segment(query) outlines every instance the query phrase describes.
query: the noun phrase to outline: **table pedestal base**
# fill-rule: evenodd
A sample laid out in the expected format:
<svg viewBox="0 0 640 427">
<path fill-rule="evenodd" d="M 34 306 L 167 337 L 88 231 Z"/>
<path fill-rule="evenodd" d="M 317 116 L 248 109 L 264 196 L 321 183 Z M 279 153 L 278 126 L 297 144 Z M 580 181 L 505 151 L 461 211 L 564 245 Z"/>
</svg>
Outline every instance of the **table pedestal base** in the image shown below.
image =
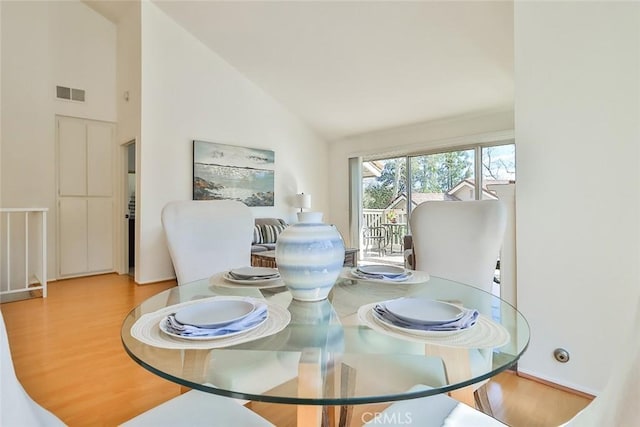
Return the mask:
<svg viewBox="0 0 640 427">
<path fill-rule="evenodd" d="M 440 346 L 431 344 L 425 344 L 425 354 L 429 356 L 436 356 L 442 358 L 445 368 L 445 372 L 448 383 L 456 383 L 471 378 L 471 369 L 468 349 L 451 347 Z M 474 408 L 476 407 L 473 389 L 469 386 L 461 389 L 455 390 L 449 393 L 451 397 Z"/>
<path fill-rule="evenodd" d="M 327 355 L 330 359 L 325 362 L 326 372 L 326 383 L 323 379 L 322 367 L 323 363 L 320 349 L 308 348 L 303 351 L 299 362 L 298 393 L 300 397 L 318 397 L 324 395 L 336 395 L 335 391 L 340 389 L 340 396 L 352 396 L 355 385 L 355 370 L 349 366 L 337 360 L 333 359 L 331 354 Z M 304 405 L 297 405 L 297 426 L 345 427 L 350 425 L 353 410 L 353 406 L 348 405 L 336 406 Z"/>
</svg>

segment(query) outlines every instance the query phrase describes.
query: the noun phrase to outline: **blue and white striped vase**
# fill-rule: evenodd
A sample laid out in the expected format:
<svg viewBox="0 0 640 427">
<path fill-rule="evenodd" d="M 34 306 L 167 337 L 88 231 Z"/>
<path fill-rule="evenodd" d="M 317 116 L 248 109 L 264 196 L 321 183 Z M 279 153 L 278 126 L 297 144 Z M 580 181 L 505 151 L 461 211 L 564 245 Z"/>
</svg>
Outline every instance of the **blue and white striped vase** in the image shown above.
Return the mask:
<svg viewBox="0 0 640 427">
<path fill-rule="evenodd" d="M 309 212 L 300 218 L 300 222 L 289 226 L 279 234 L 276 244 L 276 262 L 283 281 L 294 299 L 301 301 L 319 301 L 327 298 L 339 275 L 343 266 L 345 250 L 342 237 L 335 226 L 322 223 L 322 213 Z"/>
</svg>

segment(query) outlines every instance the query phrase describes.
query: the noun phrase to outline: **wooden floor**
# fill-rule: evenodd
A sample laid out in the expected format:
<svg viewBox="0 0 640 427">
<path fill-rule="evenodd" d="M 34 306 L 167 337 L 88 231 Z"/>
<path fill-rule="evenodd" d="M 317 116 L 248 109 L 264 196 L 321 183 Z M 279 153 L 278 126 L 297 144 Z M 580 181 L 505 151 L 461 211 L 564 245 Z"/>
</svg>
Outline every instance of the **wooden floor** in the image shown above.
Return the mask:
<svg viewBox="0 0 640 427">
<path fill-rule="evenodd" d="M 5 320 L 17 375 L 27 392 L 39 403 L 54 413 L 70 426 L 114 426 L 179 394 L 179 387 L 147 371 L 131 360 L 124 350 L 120 341 L 121 323 L 128 311 L 150 296 L 175 285 L 174 281 L 142 286 L 136 285 L 129 277 L 111 274 L 49 283 L 49 297 L 0 304 Z M 520 427 L 555 426 L 567 420 L 587 404 L 589 399 L 504 372 L 489 383 L 489 395 L 496 417 L 511 426 Z M 295 407 L 254 402 L 251 408 L 280 427 L 295 426 Z M 355 408 L 352 425 L 357 426 L 362 424 L 357 414 L 376 408 L 361 405 Z"/>
</svg>

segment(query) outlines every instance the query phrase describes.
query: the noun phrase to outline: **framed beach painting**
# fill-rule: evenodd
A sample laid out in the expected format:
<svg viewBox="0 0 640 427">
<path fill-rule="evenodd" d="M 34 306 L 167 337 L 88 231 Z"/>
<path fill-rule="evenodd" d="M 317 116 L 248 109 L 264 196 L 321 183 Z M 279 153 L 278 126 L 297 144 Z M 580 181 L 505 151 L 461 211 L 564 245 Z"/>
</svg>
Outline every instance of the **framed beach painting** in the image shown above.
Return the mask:
<svg viewBox="0 0 640 427">
<path fill-rule="evenodd" d="M 217 200 L 228 199 L 241 201 L 248 206 L 274 206 L 274 189 L 275 155 L 274 151 L 193 140 L 193 200 Z"/>
</svg>

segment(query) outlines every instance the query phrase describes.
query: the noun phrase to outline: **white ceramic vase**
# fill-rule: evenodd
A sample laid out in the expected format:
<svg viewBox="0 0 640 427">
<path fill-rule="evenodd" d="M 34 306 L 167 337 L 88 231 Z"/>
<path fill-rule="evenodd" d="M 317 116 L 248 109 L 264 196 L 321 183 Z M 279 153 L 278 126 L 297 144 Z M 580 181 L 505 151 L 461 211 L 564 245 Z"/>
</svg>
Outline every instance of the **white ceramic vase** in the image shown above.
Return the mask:
<svg viewBox="0 0 640 427">
<path fill-rule="evenodd" d="M 288 226 L 278 237 L 276 245 L 276 262 L 283 281 L 291 293 L 293 298 L 300 301 L 319 301 L 326 298 L 334 285 L 343 266 L 345 249 L 342 237 L 335 226 L 322 223 L 322 213 L 311 213 L 317 215 L 307 215 L 299 223 Z"/>
</svg>

